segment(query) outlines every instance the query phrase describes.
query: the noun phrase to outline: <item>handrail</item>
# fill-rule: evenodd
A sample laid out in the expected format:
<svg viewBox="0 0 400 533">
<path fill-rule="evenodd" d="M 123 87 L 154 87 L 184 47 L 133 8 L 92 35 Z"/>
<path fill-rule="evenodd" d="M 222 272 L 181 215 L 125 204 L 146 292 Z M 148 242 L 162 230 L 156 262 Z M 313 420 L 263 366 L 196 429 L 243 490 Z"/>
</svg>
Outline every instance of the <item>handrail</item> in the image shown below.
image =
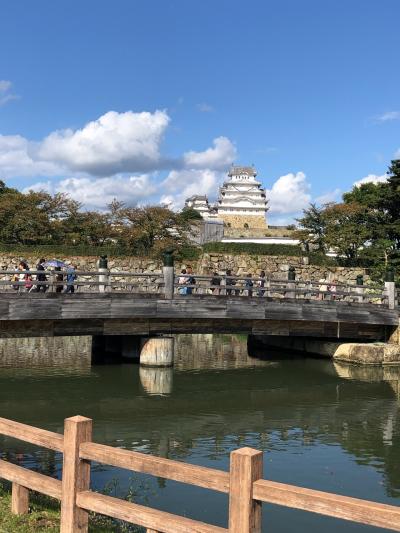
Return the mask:
<svg viewBox="0 0 400 533">
<path fill-rule="evenodd" d="M 64 435 L 60 435 L 6 419 L 0 418 L 0 433 L 53 449 L 56 440 L 58 450 L 62 449 L 64 454 L 62 481 L 34 472 L 0 459 L 0 477 L 12 481 L 12 513 L 17 514 L 28 513 L 29 501 L 28 488 L 61 500 L 61 533 L 77 531 L 88 533 L 88 510 L 145 527 L 149 533 L 252 533 L 261 531 L 261 501 L 369 525 L 400 531 L 400 507 L 285 484 L 262 479 L 262 452 L 245 447 L 230 453 L 230 473 L 189 464 L 91 442 L 91 419 L 78 416 L 65 420 Z M 229 525 L 227 529 L 93 492 L 89 491 L 90 461 L 94 461 L 223 492 L 229 494 Z M 49 441 L 43 439 L 47 436 Z"/>
<path fill-rule="evenodd" d="M 52 450 L 63 452 L 63 435 L 45 430 L 4 418 L 0 417 L 0 434 L 27 442 L 39 446 L 45 447 Z"/>
<path fill-rule="evenodd" d="M 225 493 L 229 493 L 229 474 L 223 471 L 189 464 L 153 456 L 137 452 L 113 448 L 112 456 L 110 453 L 110 447 L 100 444 L 88 442 L 80 445 L 80 459 L 93 460 L 100 463 L 122 468 L 137 472 L 145 473 L 184 483 L 190 484 Z"/>
<path fill-rule="evenodd" d="M 75 271 L 76 279 L 68 280 L 66 271 L 0 271 L 0 292 L 11 292 L 15 289 L 20 295 L 29 292 L 75 292 L 75 288 L 80 292 L 100 292 L 104 293 L 115 292 L 162 294 L 164 299 L 170 299 L 177 295 L 192 296 L 208 294 L 219 296 L 236 297 L 240 296 L 290 299 L 347 301 L 359 303 L 370 303 L 374 305 L 386 305 L 393 310 L 397 303 L 397 294 L 393 286 L 388 287 L 361 285 L 346 283 L 330 282 L 326 280 L 276 279 L 264 277 L 250 277 L 246 275 L 229 276 L 223 275 L 213 276 L 209 275 L 177 274 L 172 271 L 167 272 L 126 272 L 104 269 L 92 271 Z M 31 278 L 25 280 L 25 274 L 29 274 Z M 182 288 L 191 289 L 183 292 Z"/>
<path fill-rule="evenodd" d="M 302 510 L 369 525 L 400 531 L 400 507 L 393 506 L 370 501 L 315 490 L 266 480 L 257 480 L 253 486 L 253 498 L 265 502 Z"/>
</svg>

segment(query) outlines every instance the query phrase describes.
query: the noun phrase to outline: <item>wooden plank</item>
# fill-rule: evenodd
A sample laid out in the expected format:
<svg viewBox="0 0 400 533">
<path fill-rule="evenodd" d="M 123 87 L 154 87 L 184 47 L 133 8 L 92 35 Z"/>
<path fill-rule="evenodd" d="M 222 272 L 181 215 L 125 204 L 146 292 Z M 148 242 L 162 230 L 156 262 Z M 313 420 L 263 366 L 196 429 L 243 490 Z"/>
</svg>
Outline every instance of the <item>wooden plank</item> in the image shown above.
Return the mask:
<svg viewBox="0 0 400 533">
<path fill-rule="evenodd" d="M 22 320 L 34 318 L 35 320 L 42 319 L 52 319 L 61 318 L 61 302 L 56 299 L 23 298 L 23 297 L 18 300 L 11 301 L 9 307 L 9 318 L 12 320 Z"/>
<path fill-rule="evenodd" d="M 92 420 L 81 416 L 74 417 L 65 419 L 64 426 L 64 447 L 63 464 L 61 518 L 60 533 L 87 533 L 88 529 L 88 513 L 77 506 L 76 501 L 76 495 L 81 491 L 89 490 L 90 480 L 90 463 L 87 461 L 82 461 L 79 456 L 79 448 L 82 443 L 92 440 Z"/>
<path fill-rule="evenodd" d="M 71 335 L 75 336 L 82 335 L 102 335 L 104 330 L 104 319 L 72 319 L 54 320 L 54 336 L 66 336 Z"/>
<path fill-rule="evenodd" d="M 263 305 L 260 305 L 258 301 L 254 301 L 254 302 L 247 298 L 243 298 L 243 301 L 231 301 L 227 302 L 227 307 L 226 318 L 241 318 L 245 317 L 251 319 L 263 319 L 265 316 L 265 309 Z"/>
<path fill-rule="evenodd" d="M 254 481 L 261 479 L 263 474 L 263 452 L 247 447 L 231 452 L 230 457 L 230 481 L 229 504 L 229 533 L 261 533 L 261 515 L 262 507 L 261 502 L 253 498 L 253 485 Z"/>
<path fill-rule="evenodd" d="M 95 298 L 88 300 L 79 296 L 81 295 L 65 295 L 69 298 L 62 298 L 61 317 L 56 317 L 59 318 L 67 319 L 90 318 L 111 318 L 111 300 L 108 294 L 99 295 Z"/>
<path fill-rule="evenodd" d="M 385 528 L 395 531 L 400 531 L 400 507 L 392 506 L 364 500 L 323 492 L 265 480 L 258 480 L 253 485 L 253 497 L 261 501 L 298 509 L 373 526 Z"/>
<path fill-rule="evenodd" d="M 130 299 L 126 300 L 120 299 L 112 299 L 111 304 L 111 318 L 123 318 L 135 316 L 140 317 L 146 318 L 156 316 L 157 312 L 157 300 L 143 299 Z"/>
<path fill-rule="evenodd" d="M 80 445 L 80 458 L 118 467 L 137 472 L 145 473 L 172 480 L 194 485 L 213 490 L 225 493 L 229 492 L 229 474 L 223 471 L 184 463 L 159 457 L 151 456 L 147 454 L 117 448 L 95 443 L 87 442 Z"/>
<path fill-rule="evenodd" d="M 128 319 L 117 319 L 114 318 L 110 319 L 104 319 L 104 335 L 148 335 L 150 330 L 149 325 L 149 320 L 140 318 Z"/>
<path fill-rule="evenodd" d="M 1 434 L 21 440 L 56 451 L 62 452 L 64 447 L 63 443 L 64 441 L 63 435 L 34 427 L 24 424 L 3 418 L 0 418 L 0 434 Z"/>
<path fill-rule="evenodd" d="M 160 533 L 227 533 L 226 529 L 165 512 L 115 498 L 88 491 L 77 493 L 77 505 L 82 508 L 93 512 L 102 514 L 150 529 Z"/>
<path fill-rule="evenodd" d="M 28 513 L 29 509 L 29 490 L 25 487 L 13 481 L 12 486 L 12 491 L 11 510 L 12 514 L 20 515 Z"/>
<path fill-rule="evenodd" d="M 0 477 L 14 483 L 16 483 L 24 487 L 47 495 L 56 499 L 61 500 L 61 481 L 13 464 L 3 460 L 0 460 Z"/>
</svg>

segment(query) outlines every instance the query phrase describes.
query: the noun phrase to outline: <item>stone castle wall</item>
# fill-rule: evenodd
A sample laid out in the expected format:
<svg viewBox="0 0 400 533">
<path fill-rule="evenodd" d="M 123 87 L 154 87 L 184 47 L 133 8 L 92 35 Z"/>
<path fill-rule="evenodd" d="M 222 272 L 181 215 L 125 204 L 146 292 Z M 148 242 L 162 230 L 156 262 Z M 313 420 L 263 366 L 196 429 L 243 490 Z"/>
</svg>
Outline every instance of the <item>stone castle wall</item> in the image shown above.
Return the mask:
<svg viewBox="0 0 400 533">
<path fill-rule="evenodd" d="M 195 274 L 209 275 L 215 271 L 224 274 L 227 269 L 231 269 L 234 275 L 244 275 L 250 273 L 257 277 L 262 269 L 272 279 L 286 279 L 289 266 L 295 267 L 296 278 L 304 280 L 334 279 L 340 282 L 355 282 L 357 274 L 363 274 L 366 282 L 369 278 L 363 268 L 333 267 L 317 266 L 305 264 L 305 258 L 292 256 L 275 256 L 216 253 L 203 253 L 199 259 L 194 261 L 176 262 L 176 273 L 189 264 L 193 267 Z M 110 257 L 108 265 L 111 270 L 150 273 L 162 273 L 162 261 L 153 259 L 132 257 Z M 39 259 L 39 255 L 19 256 L 8 254 L 0 254 L 0 276 L 2 270 L 14 270 L 22 259 L 27 261 L 30 268 L 34 270 Z M 78 270 L 83 271 L 97 270 L 98 257 L 93 256 L 83 257 L 72 256 L 67 258 L 60 258 L 71 262 L 76 265 Z"/>
<path fill-rule="evenodd" d="M 267 230 L 268 226 L 265 217 L 261 215 L 232 215 L 222 214 L 218 213 L 218 218 L 222 219 L 226 225 L 230 224 L 230 227 L 239 229 L 244 228 L 245 223 L 249 225 L 249 229 L 262 229 Z"/>
</svg>

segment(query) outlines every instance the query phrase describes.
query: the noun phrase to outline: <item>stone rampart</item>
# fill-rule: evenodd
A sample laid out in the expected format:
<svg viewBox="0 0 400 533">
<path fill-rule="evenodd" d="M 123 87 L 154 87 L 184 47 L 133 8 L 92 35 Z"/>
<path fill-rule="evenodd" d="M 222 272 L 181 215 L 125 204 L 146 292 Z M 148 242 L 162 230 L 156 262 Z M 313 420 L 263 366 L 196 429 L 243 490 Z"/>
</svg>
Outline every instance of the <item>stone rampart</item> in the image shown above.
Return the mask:
<svg viewBox="0 0 400 533">
<path fill-rule="evenodd" d="M 364 282 L 369 280 L 363 268 L 334 267 L 318 266 L 305 264 L 307 258 L 292 256 L 276 256 L 217 253 L 203 253 L 198 260 L 188 261 L 176 261 L 176 272 L 190 264 L 196 274 L 208 275 L 215 271 L 223 274 L 227 269 L 231 269 L 234 275 L 244 275 L 250 273 L 254 276 L 258 276 L 263 269 L 271 279 L 286 279 L 290 265 L 295 267 L 296 278 L 304 280 L 334 279 L 339 282 L 355 282 L 357 275 L 364 274 Z M 113 270 L 123 271 L 148 272 L 162 273 L 162 261 L 148 258 L 126 257 L 109 257 L 108 267 Z M 0 270 L 14 270 L 21 259 L 26 260 L 33 271 L 40 257 L 36 255 L 20 256 L 2 253 L 0 257 Z M 97 270 L 98 256 L 71 256 L 58 258 L 75 264 L 79 270 L 84 271 Z M 48 260 L 54 257 L 47 257 Z"/>
</svg>

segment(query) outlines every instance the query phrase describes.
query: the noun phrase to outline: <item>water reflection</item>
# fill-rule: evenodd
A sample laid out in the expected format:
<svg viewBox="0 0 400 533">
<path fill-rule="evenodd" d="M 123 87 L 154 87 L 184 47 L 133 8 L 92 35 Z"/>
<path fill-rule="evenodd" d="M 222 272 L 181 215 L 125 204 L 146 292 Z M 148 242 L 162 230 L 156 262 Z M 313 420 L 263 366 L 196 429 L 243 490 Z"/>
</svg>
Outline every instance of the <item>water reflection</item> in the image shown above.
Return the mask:
<svg viewBox="0 0 400 533">
<path fill-rule="evenodd" d="M 390 503 L 400 503 L 400 403 L 398 399 L 400 372 L 398 367 L 356 367 L 323 360 L 301 359 L 269 362 L 248 358 L 245 337 L 213 336 L 178 337 L 174 369 L 141 369 L 136 365 L 118 365 L 73 369 L 67 365 L 47 368 L 36 374 L 30 368 L 0 368 L 0 414 L 42 427 L 61 432 L 63 418 L 80 413 L 94 419 L 94 437 L 96 441 L 219 468 L 227 468 L 230 451 L 243 445 L 265 450 L 265 476 L 270 479 Z M 155 485 L 157 497 L 149 503 L 157 507 L 226 526 L 225 500 L 222 495 L 205 496 L 194 488 L 166 482 Z M 12 460 L 57 473 L 60 467 L 60 456 L 0 436 L 0 451 Z M 299 533 L 312 530 L 335 531 L 338 526 L 335 521 L 317 522 L 321 518 L 289 512 L 282 521 L 288 529 L 281 529 L 281 511 L 269 511 L 267 523 L 275 531 L 292 531 L 294 522 Z M 93 485 L 98 488 L 117 475 L 124 483 L 126 472 L 107 469 L 94 470 Z M 364 527 L 341 523 L 341 531 L 369 531 Z"/>
<path fill-rule="evenodd" d="M 139 374 L 142 387 L 149 395 L 164 395 L 172 393 L 173 385 L 173 369 L 170 367 L 166 368 L 148 367 L 141 366 L 139 369 Z"/>
</svg>

